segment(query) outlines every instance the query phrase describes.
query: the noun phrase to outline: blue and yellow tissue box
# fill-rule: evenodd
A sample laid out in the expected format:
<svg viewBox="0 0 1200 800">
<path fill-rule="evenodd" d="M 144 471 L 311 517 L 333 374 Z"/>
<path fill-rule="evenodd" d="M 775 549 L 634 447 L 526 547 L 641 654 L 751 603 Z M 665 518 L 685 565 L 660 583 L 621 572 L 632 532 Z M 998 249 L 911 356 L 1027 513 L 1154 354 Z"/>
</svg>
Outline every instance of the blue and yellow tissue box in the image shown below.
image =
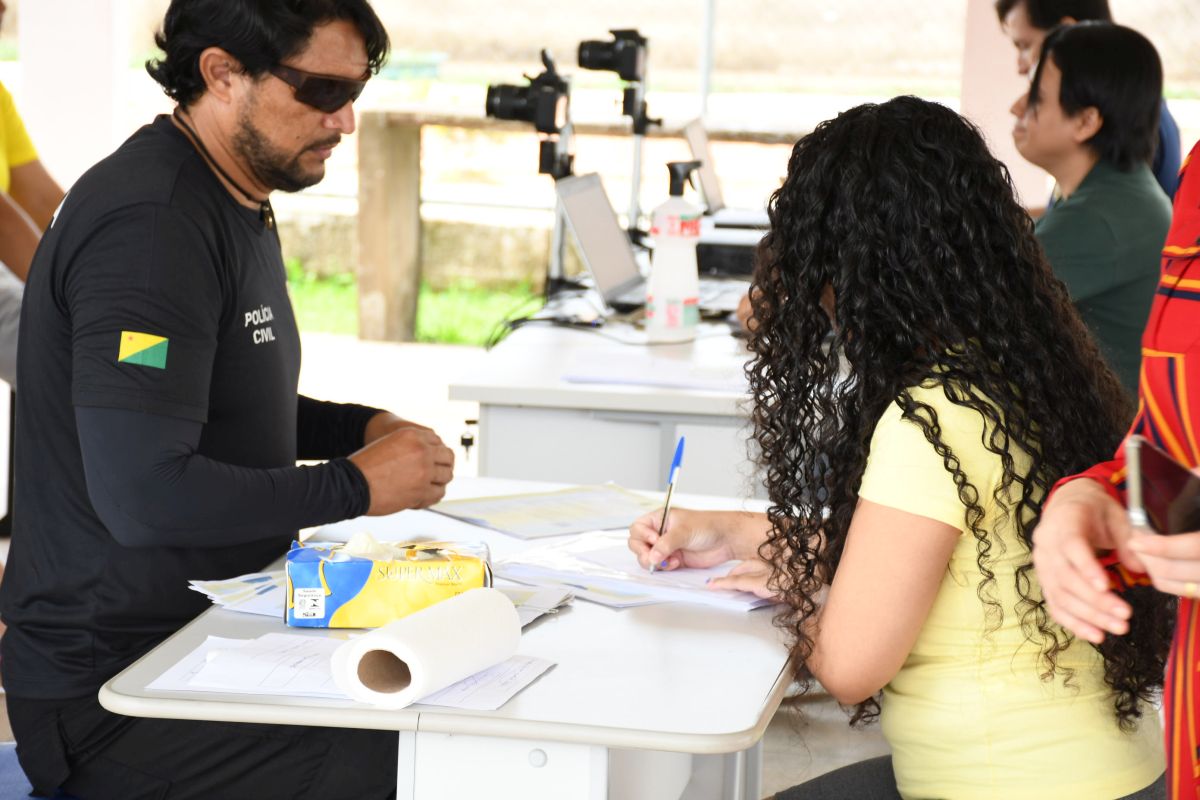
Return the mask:
<svg viewBox="0 0 1200 800">
<path fill-rule="evenodd" d="M 381 543 L 366 534 L 356 534 L 347 544 L 293 542 L 286 559 L 286 624 L 296 627 L 353 628 L 375 628 L 473 588 L 491 586 L 492 579 L 486 545 L 442 542 Z"/>
</svg>

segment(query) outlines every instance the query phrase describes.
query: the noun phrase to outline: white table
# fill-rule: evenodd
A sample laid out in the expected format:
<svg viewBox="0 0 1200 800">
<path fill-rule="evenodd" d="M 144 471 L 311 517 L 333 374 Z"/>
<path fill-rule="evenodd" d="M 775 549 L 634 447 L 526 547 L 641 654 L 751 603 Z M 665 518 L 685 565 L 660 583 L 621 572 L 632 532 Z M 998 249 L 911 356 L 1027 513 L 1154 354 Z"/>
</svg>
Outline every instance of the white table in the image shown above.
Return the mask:
<svg viewBox="0 0 1200 800">
<path fill-rule="evenodd" d="M 632 489 L 663 490 L 678 436 L 688 437 L 681 487 L 692 492 L 724 496 L 765 496 L 753 462 L 748 419 L 749 403 L 745 390 L 718 390 L 569 382 L 563 377 L 586 358 L 642 360 L 648 355 L 680 361 L 709 372 L 740 373 L 750 356 L 742 342 L 730 335 L 727 324 L 703 324 L 696 342 L 648 347 L 621 343 L 609 337 L 630 338 L 632 328 L 619 324 L 594 331 L 532 325 L 517 330 L 489 354 L 483 369 L 451 383 L 449 399 L 479 402 L 479 474 L 485 476 L 592 484 L 612 480 Z"/>
<path fill-rule="evenodd" d="M 389 711 L 353 702 L 324 699 L 150 691 L 146 686 L 211 634 L 244 639 L 285 629 L 282 622 L 213 608 L 104 685 L 100 702 L 112 712 L 136 716 L 400 730 L 398 797 L 404 799 L 488 797 L 530 800 L 674 798 L 759 798 L 762 735 L 790 682 L 786 645 L 771 624 L 771 609 L 742 613 L 675 604 L 616 610 L 580 601 L 558 614 L 542 618 L 526 629 L 518 652 L 553 660 L 558 664 L 494 713 L 419 706 Z M 385 518 L 353 520 L 330 528 L 343 534 L 366 529 L 382 540 L 416 535 L 486 541 L 497 559 L 527 546 L 524 542 L 427 512 L 405 512 Z M 464 497 L 550 489 L 557 485 L 466 478 L 452 486 L 451 496 Z M 679 495 L 679 504 L 694 507 L 739 507 L 738 501 Z M 305 635 L 328 636 L 322 629 L 288 629 Z"/>
</svg>

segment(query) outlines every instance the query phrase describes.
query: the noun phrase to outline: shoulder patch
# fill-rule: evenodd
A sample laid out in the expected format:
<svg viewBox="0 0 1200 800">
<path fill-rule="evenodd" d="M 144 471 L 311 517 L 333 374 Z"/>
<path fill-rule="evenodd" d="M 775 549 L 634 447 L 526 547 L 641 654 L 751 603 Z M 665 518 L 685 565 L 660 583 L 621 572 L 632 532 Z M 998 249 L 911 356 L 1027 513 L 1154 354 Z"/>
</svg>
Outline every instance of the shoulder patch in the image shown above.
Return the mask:
<svg viewBox="0 0 1200 800">
<path fill-rule="evenodd" d="M 121 331 L 118 358 L 119 362 L 134 364 L 161 369 L 165 369 L 168 351 L 169 340 L 165 337 L 145 333 L 126 331 Z"/>
</svg>

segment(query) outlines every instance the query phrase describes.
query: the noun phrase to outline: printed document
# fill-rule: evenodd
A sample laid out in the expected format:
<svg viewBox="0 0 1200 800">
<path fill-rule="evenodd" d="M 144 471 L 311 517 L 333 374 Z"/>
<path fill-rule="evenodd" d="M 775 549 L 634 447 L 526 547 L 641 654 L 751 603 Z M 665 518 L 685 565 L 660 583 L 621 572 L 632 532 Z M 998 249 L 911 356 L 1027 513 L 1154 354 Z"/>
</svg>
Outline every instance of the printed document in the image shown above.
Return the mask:
<svg viewBox="0 0 1200 800">
<path fill-rule="evenodd" d="M 658 507 L 660 502 L 612 484 L 596 486 L 581 486 L 557 491 L 448 501 L 433 506 L 430 510 L 476 525 L 499 531 L 523 539 L 557 536 L 593 530 L 624 529 L 640 516 Z"/>
</svg>

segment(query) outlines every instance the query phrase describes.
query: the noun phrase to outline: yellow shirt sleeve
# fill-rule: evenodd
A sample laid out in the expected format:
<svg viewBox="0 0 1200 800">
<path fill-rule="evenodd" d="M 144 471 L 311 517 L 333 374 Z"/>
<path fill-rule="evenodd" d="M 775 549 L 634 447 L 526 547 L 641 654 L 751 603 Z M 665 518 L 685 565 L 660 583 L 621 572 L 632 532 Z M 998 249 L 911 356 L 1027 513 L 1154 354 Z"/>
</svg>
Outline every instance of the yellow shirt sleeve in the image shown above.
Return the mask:
<svg viewBox="0 0 1200 800">
<path fill-rule="evenodd" d="M 891 403 L 882 415 L 873 434 L 859 495 L 863 499 L 892 508 L 933 519 L 961 530 L 966 528 L 966 508 L 961 501 L 953 477 L 917 423 L 903 418 L 899 407 Z M 931 406 L 937 413 L 943 441 L 949 443 L 971 483 L 977 487 L 991 485 L 980 481 L 980 466 L 985 470 L 989 454 L 979 441 L 983 423 L 976 412 L 953 405 L 945 397 L 941 387 L 909 389 L 914 398 Z"/>
<path fill-rule="evenodd" d="M 17 110 L 12 97 L 7 88 L 0 84 L 0 146 L 0 190 L 8 192 L 11 181 L 10 169 L 38 160 L 38 155 Z"/>
</svg>

